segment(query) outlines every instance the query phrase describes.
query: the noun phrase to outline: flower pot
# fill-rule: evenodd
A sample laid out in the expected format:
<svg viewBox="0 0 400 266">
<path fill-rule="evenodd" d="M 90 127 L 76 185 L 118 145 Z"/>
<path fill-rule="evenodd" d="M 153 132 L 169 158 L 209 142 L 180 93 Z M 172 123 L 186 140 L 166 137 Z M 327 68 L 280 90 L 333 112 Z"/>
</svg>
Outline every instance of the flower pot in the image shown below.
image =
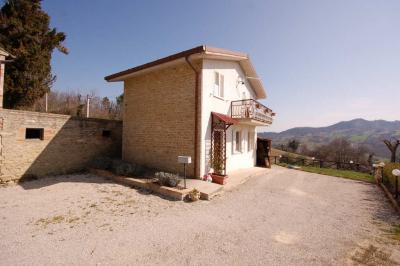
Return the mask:
<svg viewBox="0 0 400 266">
<path fill-rule="evenodd" d="M 212 182 L 222 185 L 226 184 L 227 179 L 228 177 L 227 175 L 211 174 L 212 178 Z"/>
</svg>

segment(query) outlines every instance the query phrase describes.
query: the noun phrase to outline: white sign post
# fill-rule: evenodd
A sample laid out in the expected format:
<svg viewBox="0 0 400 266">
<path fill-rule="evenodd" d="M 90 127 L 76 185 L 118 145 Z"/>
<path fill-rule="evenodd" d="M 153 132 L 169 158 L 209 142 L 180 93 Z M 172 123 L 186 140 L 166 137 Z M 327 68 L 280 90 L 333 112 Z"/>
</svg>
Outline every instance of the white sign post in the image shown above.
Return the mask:
<svg viewBox="0 0 400 266">
<path fill-rule="evenodd" d="M 184 165 L 184 187 L 186 190 L 186 164 L 191 164 L 191 157 L 189 156 L 178 156 L 178 163 L 180 163 Z"/>
<path fill-rule="evenodd" d="M 399 194 L 398 187 L 398 179 L 400 175 L 400 170 L 398 169 L 394 169 L 392 172 L 392 173 L 395 177 L 395 198 L 398 198 Z"/>
</svg>

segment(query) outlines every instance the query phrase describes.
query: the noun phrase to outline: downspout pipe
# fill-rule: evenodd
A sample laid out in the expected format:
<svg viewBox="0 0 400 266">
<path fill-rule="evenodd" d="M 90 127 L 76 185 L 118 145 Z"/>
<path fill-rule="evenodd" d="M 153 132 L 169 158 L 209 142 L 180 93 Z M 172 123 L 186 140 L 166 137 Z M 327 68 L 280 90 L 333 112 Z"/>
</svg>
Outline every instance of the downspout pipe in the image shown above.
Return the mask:
<svg viewBox="0 0 400 266">
<path fill-rule="evenodd" d="M 200 71 L 198 71 L 190 60 L 190 55 L 185 57 L 186 62 L 187 62 L 190 67 L 194 72 L 196 77 L 195 78 L 195 115 L 194 119 L 195 123 L 194 130 L 194 177 L 198 177 L 200 176 L 199 165 L 198 155 L 199 129 L 199 122 L 198 115 L 200 111 L 199 101 L 200 93 Z"/>
</svg>

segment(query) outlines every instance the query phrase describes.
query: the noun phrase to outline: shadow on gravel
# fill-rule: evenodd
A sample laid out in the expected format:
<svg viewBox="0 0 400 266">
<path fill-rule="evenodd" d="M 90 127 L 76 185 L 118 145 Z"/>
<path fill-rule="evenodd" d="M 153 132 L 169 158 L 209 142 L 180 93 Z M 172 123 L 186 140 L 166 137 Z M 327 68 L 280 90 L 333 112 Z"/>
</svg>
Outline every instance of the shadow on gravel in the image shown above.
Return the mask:
<svg viewBox="0 0 400 266">
<path fill-rule="evenodd" d="M 52 177 L 50 176 L 45 178 L 25 180 L 17 184 L 27 190 L 34 189 L 38 189 L 60 183 L 83 183 L 103 184 L 105 183 L 116 184 L 112 180 L 102 177 L 95 176 L 90 174 L 78 173 L 77 174 L 69 175 L 56 176 Z"/>
</svg>

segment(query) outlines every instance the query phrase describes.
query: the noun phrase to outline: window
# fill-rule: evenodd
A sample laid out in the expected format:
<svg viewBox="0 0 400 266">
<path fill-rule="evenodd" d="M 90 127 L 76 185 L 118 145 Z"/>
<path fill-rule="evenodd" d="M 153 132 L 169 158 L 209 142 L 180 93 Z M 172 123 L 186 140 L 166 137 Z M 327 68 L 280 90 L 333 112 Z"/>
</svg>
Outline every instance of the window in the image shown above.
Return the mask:
<svg viewBox="0 0 400 266">
<path fill-rule="evenodd" d="M 222 98 L 224 97 L 224 75 L 221 74 L 217 72 L 215 72 L 214 83 L 214 88 L 213 95 L 217 97 Z"/>
<path fill-rule="evenodd" d="M 234 148 L 234 152 L 241 152 L 242 150 L 241 136 L 241 132 L 239 131 L 235 131 L 234 134 L 234 143 L 233 141 Z"/>
<path fill-rule="evenodd" d="M 43 128 L 26 128 L 25 135 L 25 139 L 36 139 L 43 140 L 44 130 Z"/>
<path fill-rule="evenodd" d="M 111 136 L 111 130 L 103 130 L 102 133 L 102 137 L 106 138 L 110 138 Z"/>
<path fill-rule="evenodd" d="M 248 151 L 252 151 L 254 148 L 254 137 L 255 133 L 250 131 L 248 133 Z"/>
</svg>

